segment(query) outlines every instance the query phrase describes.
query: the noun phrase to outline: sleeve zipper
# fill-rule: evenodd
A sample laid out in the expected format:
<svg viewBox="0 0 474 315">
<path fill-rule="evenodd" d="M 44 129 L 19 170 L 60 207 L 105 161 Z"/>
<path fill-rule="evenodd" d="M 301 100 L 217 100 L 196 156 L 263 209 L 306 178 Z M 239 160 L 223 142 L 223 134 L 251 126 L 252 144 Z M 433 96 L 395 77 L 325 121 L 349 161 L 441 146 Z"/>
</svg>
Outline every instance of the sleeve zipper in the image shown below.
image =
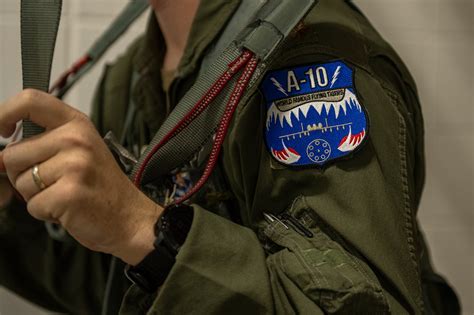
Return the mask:
<svg viewBox="0 0 474 315">
<path fill-rule="evenodd" d="M 280 224 L 286 228 L 288 231 L 290 226 L 294 231 L 305 237 L 311 238 L 315 235 L 294 217 L 287 213 L 283 213 L 276 216 L 272 214 L 267 213 L 263 213 L 263 214 L 265 218 L 268 223 L 274 224 L 275 222 Z"/>
</svg>

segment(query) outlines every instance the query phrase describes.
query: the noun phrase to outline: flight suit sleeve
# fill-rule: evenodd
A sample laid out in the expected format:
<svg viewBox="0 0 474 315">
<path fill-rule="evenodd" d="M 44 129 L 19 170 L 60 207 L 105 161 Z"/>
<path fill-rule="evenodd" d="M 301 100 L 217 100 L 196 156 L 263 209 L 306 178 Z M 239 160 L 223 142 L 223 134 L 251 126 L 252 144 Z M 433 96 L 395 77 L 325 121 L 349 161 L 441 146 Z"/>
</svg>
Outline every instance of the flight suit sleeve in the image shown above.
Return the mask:
<svg viewBox="0 0 474 315">
<path fill-rule="evenodd" d="M 167 279 L 156 295 L 147 295 L 132 285 L 123 302 L 121 314 L 189 314 L 417 314 L 421 312 L 422 302 L 416 239 L 414 167 L 413 163 L 417 141 L 411 108 L 419 108 L 416 98 L 407 101 L 395 86 L 368 67 L 346 62 L 354 73 L 353 91 L 367 115 L 369 125 L 365 144 L 347 156 L 322 167 L 311 165 L 296 167 L 281 163 L 293 150 L 283 155 L 275 153 L 267 143 L 268 113 L 264 92 L 261 87 L 238 109 L 223 149 L 224 166 L 245 226 L 238 225 L 194 205 L 194 220 L 189 234 Z M 324 64 L 338 57 L 334 56 L 297 53 L 283 62 L 287 70 L 302 64 Z M 328 78 L 333 79 L 338 69 L 335 65 Z M 274 214 L 268 221 L 264 219 L 263 212 Z"/>
<path fill-rule="evenodd" d="M 72 314 L 94 314 L 100 309 L 104 291 L 109 260 L 109 256 L 103 254 L 91 252 L 74 241 L 61 242 L 51 239 L 43 223 L 36 220 L 27 213 L 25 205 L 23 201 L 16 200 L 0 211 L 0 285 L 28 300 L 46 309 L 57 312 L 66 312 Z"/>
</svg>

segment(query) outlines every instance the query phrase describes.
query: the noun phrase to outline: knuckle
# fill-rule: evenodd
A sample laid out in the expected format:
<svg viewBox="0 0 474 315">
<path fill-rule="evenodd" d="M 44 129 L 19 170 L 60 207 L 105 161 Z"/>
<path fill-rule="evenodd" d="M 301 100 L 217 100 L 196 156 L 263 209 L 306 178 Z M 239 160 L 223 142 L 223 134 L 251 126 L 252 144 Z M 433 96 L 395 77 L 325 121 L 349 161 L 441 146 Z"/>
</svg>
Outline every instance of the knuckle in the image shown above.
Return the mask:
<svg viewBox="0 0 474 315">
<path fill-rule="evenodd" d="M 92 152 L 94 149 L 94 147 L 92 143 L 89 138 L 85 135 L 82 135 L 81 141 L 80 144 L 80 148 L 87 152 Z"/>
<path fill-rule="evenodd" d="M 5 166 L 7 169 L 11 168 L 15 159 L 14 158 L 14 151 L 12 147 L 8 147 L 8 145 L 3 151 L 3 162 Z"/>
<path fill-rule="evenodd" d="M 58 210 L 55 217 L 59 217 L 63 214 L 67 212 L 71 213 L 75 209 L 81 205 L 84 204 L 84 200 L 81 199 L 81 186 L 78 182 L 71 178 L 65 181 L 62 187 L 59 188 L 57 193 L 55 202 L 55 206 Z"/>
<path fill-rule="evenodd" d="M 76 111 L 74 115 L 74 118 L 78 120 L 80 122 L 85 123 L 89 123 L 90 121 L 89 117 L 87 115 L 80 111 Z"/>
<path fill-rule="evenodd" d="M 82 159 L 76 159 L 73 164 L 71 164 L 70 170 L 72 174 L 81 175 L 86 172 L 88 167 L 84 160 Z"/>
<path fill-rule="evenodd" d="M 30 104 L 35 102 L 40 96 L 40 92 L 36 90 L 28 88 L 19 93 L 20 102 L 23 104 Z"/>
<path fill-rule="evenodd" d="M 57 191 L 54 198 L 54 208 L 57 209 L 55 217 L 60 217 L 57 215 L 59 211 L 63 212 L 67 211 L 72 204 L 77 203 L 76 197 L 78 193 L 78 185 L 74 181 L 70 180 L 68 181 L 64 181 L 62 186 L 57 188 Z"/>
<path fill-rule="evenodd" d="M 76 157 L 74 162 L 71 165 L 71 172 L 76 174 L 77 175 L 85 175 L 88 171 L 90 167 L 90 163 L 88 159 L 83 157 Z"/>
<path fill-rule="evenodd" d="M 47 211 L 44 209 L 33 199 L 27 203 L 27 210 L 29 214 L 33 217 L 38 220 L 43 220 L 47 217 L 46 216 Z"/>
<path fill-rule="evenodd" d="M 80 111 L 75 111 L 73 115 L 73 119 L 77 124 L 79 126 L 77 127 L 82 129 L 82 131 L 85 131 L 91 129 L 91 127 L 95 129 L 95 128 L 90 119 L 89 116 Z"/>
<path fill-rule="evenodd" d="M 71 132 L 65 133 L 63 136 L 63 140 L 66 145 L 70 147 L 81 147 L 81 148 L 86 145 L 86 140 L 82 133 L 75 130 L 71 130 Z"/>
<path fill-rule="evenodd" d="M 73 201 L 80 191 L 80 185 L 74 180 L 67 180 L 63 185 L 61 189 L 61 197 L 65 203 L 69 203 Z"/>
<path fill-rule="evenodd" d="M 24 176 L 20 175 L 14 179 L 13 185 L 17 191 L 21 194 L 25 189 L 25 183 Z"/>
<path fill-rule="evenodd" d="M 71 131 L 72 132 L 67 132 L 63 133 L 61 139 L 63 143 L 69 146 L 75 146 L 80 145 L 80 144 L 82 140 L 79 134 Z"/>
<path fill-rule="evenodd" d="M 69 132 L 63 135 L 63 139 L 62 140 L 64 143 L 66 147 L 75 148 L 79 148 L 85 151 L 92 151 L 93 147 L 86 133 L 81 130 L 77 128 L 72 128 L 71 132 Z"/>
<path fill-rule="evenodd" d="M 6 171 L 7 174 L 12 183 L 15 184 L 16 181 L 19 174 L 21 170 L 20 170 L 17 162 L 16 155 L 12 149 L 5 149 L 3 157 L 3 161 Z"/>
</svg>

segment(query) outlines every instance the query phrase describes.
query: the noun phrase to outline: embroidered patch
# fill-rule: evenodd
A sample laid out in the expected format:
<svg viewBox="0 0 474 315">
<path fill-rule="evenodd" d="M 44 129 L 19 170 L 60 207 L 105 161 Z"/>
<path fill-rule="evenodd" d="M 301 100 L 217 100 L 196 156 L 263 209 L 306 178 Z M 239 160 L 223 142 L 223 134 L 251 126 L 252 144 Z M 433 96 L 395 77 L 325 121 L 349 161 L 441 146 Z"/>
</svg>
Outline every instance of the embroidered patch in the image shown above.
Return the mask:
<svg viewBox="0 0 474 315">
<path fill-rule="evenodd" d="M 288 69 L 269 72 L 264 79 L 261 86 L 266 101 L 267 111 L 265 134 L 266 145 L 274 158 L 285 165 L 298 166 L 306 166 L 310 165 L 323 166 L 329 162 L 349 155 L 361 146 L 367 135 L 368 129 L 368 118 L 356 95 L 356 89 L 354 83 L 354 70 L 342 61 L 337 61 L 319 65 L 311 65 Z"/>
</svg>

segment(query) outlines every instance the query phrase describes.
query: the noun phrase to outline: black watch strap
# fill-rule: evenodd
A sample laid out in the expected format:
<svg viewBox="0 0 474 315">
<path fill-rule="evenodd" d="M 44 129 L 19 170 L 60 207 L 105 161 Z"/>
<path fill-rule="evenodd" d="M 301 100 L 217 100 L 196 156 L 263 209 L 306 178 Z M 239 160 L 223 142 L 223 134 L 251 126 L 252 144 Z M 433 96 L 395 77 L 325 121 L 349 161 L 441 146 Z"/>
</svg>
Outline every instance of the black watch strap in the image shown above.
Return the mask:
<svg viewBox="0 0 474 315">
<path fill-rule="evenodd" d="M 175 257 L 165 246 L 159 246 L 144 258 L 138 265 L 134 266 L 127 265 L 125 269 L 125 273 L 128 278 L 146 292 L 151 293 L 155 292 L 165 281 L 175 262 Z"/>
<path fill-rule="evenodd" d="M 126 277 L 145 291 L 150 293 L 154 292 L 163 284 L 175 263 L 177 254 L 180 248 L 183 244 L 191 227 L 193 216 L 193 210 L 191 206 L 183 205 L 171 205 L 165 209 L 162 215 L 155 225 L 155 231 L 156 239 L 154 243 L 154 250 L 143 259 L 138 265 L 134 266 L 128 265 L 125 269 Z"/>
</svg>

